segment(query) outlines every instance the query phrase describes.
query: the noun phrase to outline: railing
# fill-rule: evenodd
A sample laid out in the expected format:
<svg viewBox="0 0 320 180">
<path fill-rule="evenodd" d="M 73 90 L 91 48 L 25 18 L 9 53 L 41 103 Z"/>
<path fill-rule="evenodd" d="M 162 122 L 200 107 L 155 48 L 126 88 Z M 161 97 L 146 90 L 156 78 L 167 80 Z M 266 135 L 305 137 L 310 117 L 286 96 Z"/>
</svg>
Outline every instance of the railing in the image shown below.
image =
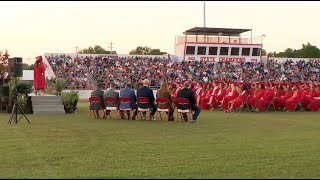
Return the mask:
<svg viewBox="0 0 320 180">
<path fill-rule="evenodd" d="M 176 43 L 177 44 L 181 44 L 187 42 L 207 43 L 221 43 L 238 44 L 251 44 L 251 42 L 250 38 L 238 37 L 211 37 L 197 36 L 199 37 L 193 36 L 186 36 L 188 37 L 182 36 L 177 36 Z"/>
<path fill-rule="evenodd" d="M 47 69 L 49 74 L 54 78 L 56 78 L 56 76 L 53 70 L 52 69 L 51 63 L 50 63 L 46 57 L 45 55 L 43 59 L 45 60 L 43 61 L 46 66 L 46 70 Z M 49 79 L 51 78 L 50 76 Z"/>
<path fill-rule="evenodd" d="M 87 73 L 87 75 L 88 81 L 92 82 L 96 87 L 97 83 L 96 79 L 94 79 L 94 78 L 90 73 L 89 68 L 87 66 L 83 66 L 85 70 Z"/>
</svg>

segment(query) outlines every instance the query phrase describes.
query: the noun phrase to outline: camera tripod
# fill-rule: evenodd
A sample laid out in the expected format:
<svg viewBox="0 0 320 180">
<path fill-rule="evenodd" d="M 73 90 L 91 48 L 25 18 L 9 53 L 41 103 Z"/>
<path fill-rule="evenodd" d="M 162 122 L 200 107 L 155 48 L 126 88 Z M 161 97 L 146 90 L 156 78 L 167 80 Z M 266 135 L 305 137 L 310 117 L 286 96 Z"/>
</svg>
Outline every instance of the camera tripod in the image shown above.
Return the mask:
<svg viewBox="0 0 320 180">
<path fill-rule="evenodd" d="M 18 104 L 17 99 L 17 93 L 18 95 L 17 88 L 17 81 L 15 78 L 14 84 L 15 82 L 14 87 L 15 87 L 14 90 L 14 97 L 13 95 L 14 103 L 13 107 L 8 123 L 11 124 L 13 120 L 16 124 L 20 121 L 22 117 L 26 117 L 25 118 L 28 122 L 30 125 L 30 122 L 27 117 L 20 105 Z M 19 109 L 20 110 L 22 114 L 18 120 L 18 107 Z"/>
</svg>

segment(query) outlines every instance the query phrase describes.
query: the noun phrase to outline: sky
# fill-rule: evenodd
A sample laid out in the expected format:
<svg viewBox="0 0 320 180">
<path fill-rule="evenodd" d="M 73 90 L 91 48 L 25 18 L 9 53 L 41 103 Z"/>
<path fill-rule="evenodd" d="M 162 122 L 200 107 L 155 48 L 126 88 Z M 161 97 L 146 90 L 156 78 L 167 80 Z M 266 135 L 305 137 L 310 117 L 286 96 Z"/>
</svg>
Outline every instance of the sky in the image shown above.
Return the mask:
<svg viewBox="0 0 320 180">
<path fill-rule="evenodd" d="M 203 1 L 172 1 L 128 2 L 124 1 L 120 2 L 110 1 L 99 2 L 95 1 L 79 2 L 66 2 L 62 1 L 52 2 L 35 2 L 31 1 L 23 2 L 16 1 L 12 2 L 0 1 L 0 50 L 8 50 L 11 57 L 23 57 L 24 63 L 33 63 L 36 56 L 46 53 L 75 53 L 77 46 L 81 49 L 96 45 L 100 45 L 110 51 L 108 43 L 114 42 L 114 49 L 119 54 L 126 54 L 138 46 L 147 46 L 160 49 L 169 53 L 174 54 L 175 35 L 181 35 L 185 30 L 195 27 L 203 27 Z M 320 2 L 289 2 L 273 1 L 266 2 L 226 1 L 207 1 L 206 6 L 206 27 L 227 28 L 236 28 L 253 29 L 253 36 L 258 37 L 263 34 L 267 34 L 263 39 L 263 47 L 267 52 L 282 51 L 287 48 L 300 49 L 303 43 L 309 42 L 313 45 L 320 47 L 320 27 L 318 21 L 320 17 Z"/>
</svg>

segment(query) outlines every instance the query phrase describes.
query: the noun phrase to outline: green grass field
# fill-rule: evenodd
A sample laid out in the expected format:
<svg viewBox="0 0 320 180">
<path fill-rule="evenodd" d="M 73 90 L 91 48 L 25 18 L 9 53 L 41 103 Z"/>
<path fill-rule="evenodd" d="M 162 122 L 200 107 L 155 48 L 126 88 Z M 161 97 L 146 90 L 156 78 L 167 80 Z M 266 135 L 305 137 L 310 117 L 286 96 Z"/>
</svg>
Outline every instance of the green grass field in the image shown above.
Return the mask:
<svg viewBox="0 0 320 180">
<path fill-rule="evenodd" d="M 247 112 L 228 114 L 222 112 L 202 111 L 198 124 L 175 122 L 114 120 L 90 119 L 87 108 L 89 103 L 79 103 L 79 111 L 75 114 L 48 116 L 40 116 L 28 115 L 31 121 L 30 126 L 24 119 L 17 124 L 7 125 L 9 114 L 0 114 L 0 178 L 320 178 L 320 113 L 300 112 L 289 113 L 285 112 L 255 113 Z"/>
</svg>

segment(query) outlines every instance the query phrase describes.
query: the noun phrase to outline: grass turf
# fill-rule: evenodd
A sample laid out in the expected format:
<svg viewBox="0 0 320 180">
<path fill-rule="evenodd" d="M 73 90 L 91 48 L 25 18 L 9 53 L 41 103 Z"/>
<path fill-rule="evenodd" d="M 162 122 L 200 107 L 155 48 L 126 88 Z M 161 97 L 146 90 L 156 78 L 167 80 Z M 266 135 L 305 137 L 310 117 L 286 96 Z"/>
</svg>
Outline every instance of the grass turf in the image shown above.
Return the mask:
<svg viewBox="0 0 320 180">
<path fill-rule="evenodd" d="M 106 120 L 89 118 L 88 103 L 80 103 L 78 112 L 74 114 L 45 116 L 27 115 L 31 121 L 30 126 L 24 118 L 16 125 L 7 125 L 9 114 L 0 114 L 0 178 L 320 178 L 320 113 L 298 112 L 288 113 L 284 112 L 254 113 L 247 112 L 228 114 L 221 112 L 202 111 L 198 124 L 176 122 L 112 120 Z"/>
</svg>

